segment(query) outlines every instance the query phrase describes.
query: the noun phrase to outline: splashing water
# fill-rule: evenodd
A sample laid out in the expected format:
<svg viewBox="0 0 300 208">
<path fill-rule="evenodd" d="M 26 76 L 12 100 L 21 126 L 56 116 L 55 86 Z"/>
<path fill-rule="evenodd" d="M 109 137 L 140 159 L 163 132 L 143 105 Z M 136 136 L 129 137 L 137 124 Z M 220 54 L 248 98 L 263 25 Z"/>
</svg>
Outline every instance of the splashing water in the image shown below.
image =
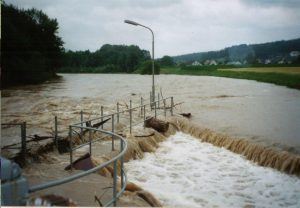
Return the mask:
<svg viewBox="0 0 300 208">
<path fill-rule="evenodd" d="M 241 156 L 233 153 L 225 149 L 216 147 L 207 143 L 203 143 L 191 136 L 182 133 L 178 133 L 170 137 L 162 143 L 155 153 L 147 153 L 142 160 L 133 160 L 127 163 L 126 167 L 129 180 L 139 185 L 152 193 L 161 200 L 164 206 L 205 207 L 242 207 L 246 206 L 265 207 L 300 207 L 300 179 L 294 176 L 290 176 L 279 172 L 272 169 L 258 166 L 251 162 L 246 160 Z"/>
</svg>

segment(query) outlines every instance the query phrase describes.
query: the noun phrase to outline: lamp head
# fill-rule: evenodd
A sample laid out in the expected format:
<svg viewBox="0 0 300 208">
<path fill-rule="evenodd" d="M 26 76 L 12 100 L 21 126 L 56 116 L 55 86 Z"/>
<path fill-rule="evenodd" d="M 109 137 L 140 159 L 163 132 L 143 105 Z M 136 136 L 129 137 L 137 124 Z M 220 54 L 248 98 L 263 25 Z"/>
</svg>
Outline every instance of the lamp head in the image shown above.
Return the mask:
<svg viewBox="0 0 300 208">
<path fill-rule="evenodd" d="M 124 20 L 125 23 L 130 24 L 137 26 L 139 25 L 139 23 L 129 20 Z"/>
</svg>

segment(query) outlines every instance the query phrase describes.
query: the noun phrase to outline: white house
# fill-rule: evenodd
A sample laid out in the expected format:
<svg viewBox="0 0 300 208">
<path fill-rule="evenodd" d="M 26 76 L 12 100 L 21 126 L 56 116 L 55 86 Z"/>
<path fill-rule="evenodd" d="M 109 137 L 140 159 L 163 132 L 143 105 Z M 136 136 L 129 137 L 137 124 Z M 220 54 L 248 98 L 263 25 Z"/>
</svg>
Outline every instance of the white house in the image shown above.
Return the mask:
<svg viewBox="0 0 300 208">
<path fill-rule="evenodd" d="M 211 60 L 209 64 L 210 65 L 217 65 L 217 62 L 215 60 Z"/>
<path fill-rule="evenodd" d="M 285 59 L 284 58 L 280 60 L 279 59 L 278 64 L 286 64 L 287 63 Z"/>
<path fill-rule="evenodd" d="M 296 57 L 300 56 L 300 52 L 298 51 L 291 51 L 290 54 L 291 57 Z"/>
<path fill-rule="evenodd" d="M 266 59 L 264 63 L 266 64 L 270 64 L 271 62 L 271 60 L 270 59 Z"/>
<path fill-rule="evenodd" d="M 202 64 L 197 61 L 195 61 L 190 65 L 195 66 L 202 66 Z"/>
<path fill-rule="evenodd" d="M 204 65 L 217 65 L 217 62 L 216 61 L 212 59 L 213 60 L 206 60 L 204 63 Z"/>
<path fill-rule="evenodd" d="M 239 61 L 230 61 L 232 62 L 228 62 L 227 65 L 241 65 L 243 64 Z"/>
</svg>

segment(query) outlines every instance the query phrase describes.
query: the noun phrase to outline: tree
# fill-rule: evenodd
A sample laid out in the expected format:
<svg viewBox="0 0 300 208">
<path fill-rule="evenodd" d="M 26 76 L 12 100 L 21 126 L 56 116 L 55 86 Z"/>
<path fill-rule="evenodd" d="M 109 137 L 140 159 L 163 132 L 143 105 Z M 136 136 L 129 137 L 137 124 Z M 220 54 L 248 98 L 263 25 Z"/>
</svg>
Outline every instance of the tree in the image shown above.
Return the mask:
<svg viewBox="0 0 300 208">
<path fill-rule="evenodd" d="M 141 66 L 139 70 L 141 74 L 152 74 L 152 61 L 145 61 Z M 155 61 L 154 68 L 154 73 L 156 74 L 160 74 L 160 67 L 158 63 L 156 62 Z"/>
<path fill-rule="evenodd" d="M 20 10 L 11 5 L 6 5 L 5 2 L 2 6 L 2 56 L 2 67 L 1 86 L 4 87 L 17 84 L 27 84 L 38 83 L 54 77 L 56 76 L 55 71 L 60 65 L 60 59 L 63 48 L 63 42 L 60 37 L 57 36 L 58 24 L 55 19 L 51 19 L 41 11 L 33 9 L 29 10 Z"/>
<path fill-rule="evenodd" d="M 173 60 L 170 56 L 163 56 L 159 61 L 160 65 L 164 67 L 171 67 L 175 65 L 174 61 Z"/>
</svg>

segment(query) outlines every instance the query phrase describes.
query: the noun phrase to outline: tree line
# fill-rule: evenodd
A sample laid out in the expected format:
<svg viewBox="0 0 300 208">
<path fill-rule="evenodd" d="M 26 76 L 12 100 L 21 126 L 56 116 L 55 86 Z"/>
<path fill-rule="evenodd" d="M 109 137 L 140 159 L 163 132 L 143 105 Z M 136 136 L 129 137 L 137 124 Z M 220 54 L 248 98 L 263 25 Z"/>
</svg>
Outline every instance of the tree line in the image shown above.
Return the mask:
<svg viewBox="0 0 300 208">
<path fill-rule="evenodd" d="M 232 61 L 238 61 L 242 62 L 247 61 L 247 63 L 256 64 L 259 58 L 261 60 L 270 59 L 277 60 L 277 61 L 285 59 L 290 61 L 293 63 L 299 63 L 299 59 L 293 58 L 290 56 L 290 52 L 295 51 L 300 51 L 300 38 L 297 39 L 277 41 L 273 42 L 258 44 L 249 44 L 251 45 L 244 44 L 228 47 L 221 50 L 215 51 L 204 52 L 188 54 L 173 57 L 174 61 L 179 63 L 186 62 L 198 61 L 202 62 L 213 59 L 221 63 L 225 64 Z"/>
<path fill-rule="evenodd" d="M 105 44 L 99 49 L 94 52 L 90 52 L 89 50 L 83 51 L 68 51 L 63 54 L 63 58 L 62 67 L 59 72 L 85 72 L 120 73 L 131 73 L 137 70 L 140 65 L 144 62 L 150 59 L 150 54 L 147 50 L 142 50 L 137 46 L 132 45 L 128 46 L 124 45 L 115 45 Z"/>
</svg>

